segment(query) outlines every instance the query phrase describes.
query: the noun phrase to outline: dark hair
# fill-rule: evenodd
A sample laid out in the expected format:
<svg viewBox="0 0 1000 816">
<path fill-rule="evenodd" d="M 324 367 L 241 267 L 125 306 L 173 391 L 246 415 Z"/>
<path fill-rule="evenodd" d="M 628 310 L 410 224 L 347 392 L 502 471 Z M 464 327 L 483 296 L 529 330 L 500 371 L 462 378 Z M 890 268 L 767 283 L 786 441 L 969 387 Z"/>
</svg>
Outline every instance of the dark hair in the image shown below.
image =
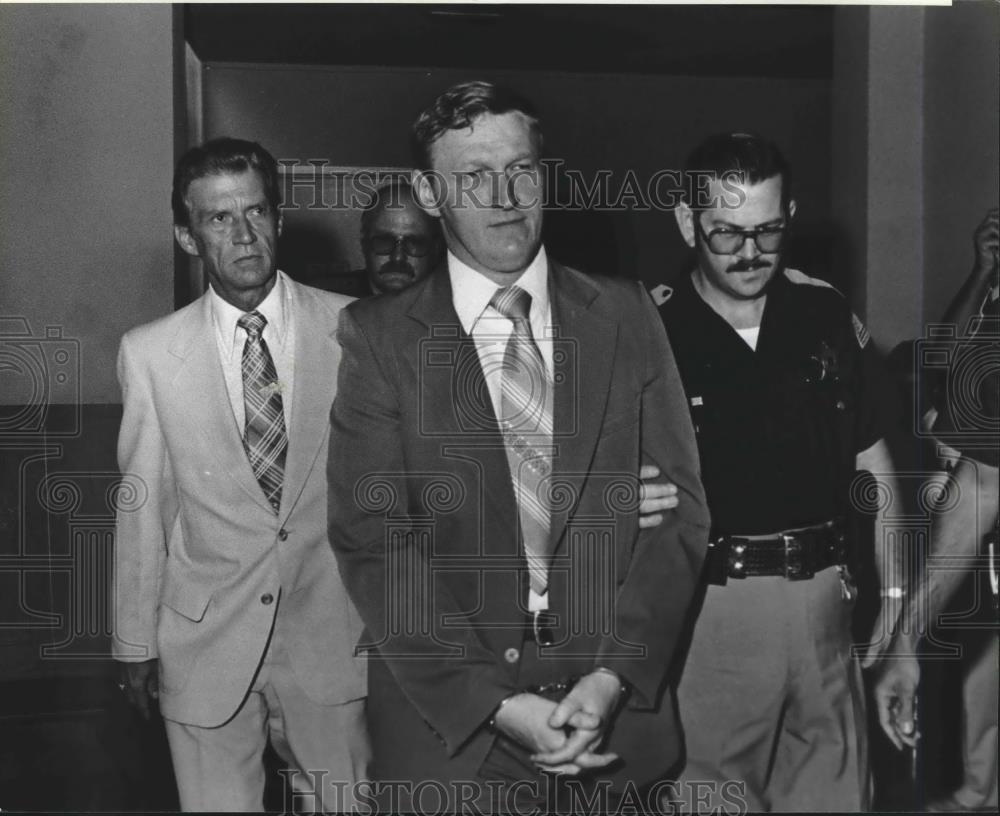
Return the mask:
<svg viewBox="0 0 1000 816">
<path fill-rule="evenodd" d="M 174 175 L 172 195 L 172 204 L 174 223 L 179 226 L 189 226 L 190 214 L 187 207 L 186 196 L 191 183 L 198 179 L 213 175 L 242 173 L 251 169 L 259 172 L 263 181 L 267 201 L 275 211 L 281 206 L 281 193 L 277 163 L 273 156 L 258 143 L 229 137 L 221 137 L 206 142 L 185 152 L 178 162 Z"/>
<path fill-rule="evenodd" d="M 374 191 L 371 201 L 364 209 L 361 216 L 361 233 L 363 239 L 369 237 L 374 222 L 379 213 L 387 209 L 396 209 L 401 208 L 408 197 L 420 211 L 430 221 L 435 220 L 420 207 L 410 180 L 406 177 L 401 175 L 393 175 L 390 179 L 382 184 Z"/>
<path fill-rule="evenodd" d="M 476 118 L 484 114 L 500 115 L 511 112 L 518 112 L 524 115 L 528 120 L 532 135 L 536 139 L 540 152 L 542 143 L 542 134 L 540 122 L 534 106 L 526 99 L 510 89 L 482 81 L 473 81 L 454 85 L 445 91 L 427 108 L 421 113 L 411 128 L 411 146 L 417 169 L 430 170 L 430 149 L 433 143 L 448 130 L 464 129 L 472 126 Z"/>
<path fill-rule="evenodd" d="M 691 197 L 696 194 L 699 184 L 704 182 L 706 173 L 719 178 L 725 174 L 735 172 L 743 175 L 743 184 L 756 184 L 776 176 L 781 176 L 782 206 L 785 210 L 791 200 L 792 181 L 790 167 L 775 143 L 757 134 L 734 132 L 713 135 L 697 146 L 687 159 L 685 166 L 685 189 Z"/>
</svg>

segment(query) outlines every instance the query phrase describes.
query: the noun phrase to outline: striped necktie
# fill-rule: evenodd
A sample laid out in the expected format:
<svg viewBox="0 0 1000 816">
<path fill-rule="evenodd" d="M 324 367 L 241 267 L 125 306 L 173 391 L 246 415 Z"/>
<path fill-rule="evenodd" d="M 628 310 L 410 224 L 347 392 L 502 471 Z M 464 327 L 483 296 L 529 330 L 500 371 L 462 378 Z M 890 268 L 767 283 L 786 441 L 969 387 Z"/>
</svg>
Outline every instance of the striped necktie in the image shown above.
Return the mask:
<svg viewBox="0 0 1000 816">
<path fill-rule="evenodd" d="M 236 323 L 247 332 L 247 339 L 243 350 L 242 367 L 245 413 L 244 446 L 255 476 L 275 512 L 279 512 L 286 454 L 288 442 L 284 419 L 282 399 L 274 363 L 262 333 L 268 321 L 258 311 L 242 315 Z"/>
<path fill-rule="evenodd" d="M 514 324 L 506 345 L 501 372 L 501 410 L 500 423 L 518 507 L 521 535 L 529 571 L 531 588 L 540 596 L 546 592 L 551 554 L 549 485 L 545 482 L 551 473 L 552 421 L 552 391 L 542 357 L 532 335 L 529 319 L 531 295 L 517 285 L 497 290 L 489 304 Z"/>
</svg>

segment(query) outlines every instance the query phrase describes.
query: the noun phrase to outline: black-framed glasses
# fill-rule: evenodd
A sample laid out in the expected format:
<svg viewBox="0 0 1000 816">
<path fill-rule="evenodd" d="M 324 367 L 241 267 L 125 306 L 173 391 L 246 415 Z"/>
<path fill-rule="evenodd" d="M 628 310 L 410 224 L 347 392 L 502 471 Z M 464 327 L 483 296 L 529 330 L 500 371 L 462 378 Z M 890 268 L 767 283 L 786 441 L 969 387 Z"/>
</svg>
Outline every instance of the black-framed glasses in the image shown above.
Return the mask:
<svg viewBox="0 0 1000 816">
<path fill-rule="evenodd" d="M 377 235 L 366 239 L 368 250 L 377 255 L 390 255 L 394 253 L 397 246 L 402 246 L 403 252 L 409 257 L 424 257 L 431 251 L 432 243 L 431 239 L 420 236 L 403 236 Z"/>
<path fill-rule="evenodd" d="M 742 250 L 746 240 L 751 239 L 761 254 L 770 254 L 779 251 L 785 239 L 788 229 L 788 224 L 760 227 L 746 230 L 727 227 L 721 227 L 706 233 L 701 223 L 698 213 L 694 213 L 693 218 L 698 229 L 713 254 L 724 255 L 736 255 Z"/>
</svg>

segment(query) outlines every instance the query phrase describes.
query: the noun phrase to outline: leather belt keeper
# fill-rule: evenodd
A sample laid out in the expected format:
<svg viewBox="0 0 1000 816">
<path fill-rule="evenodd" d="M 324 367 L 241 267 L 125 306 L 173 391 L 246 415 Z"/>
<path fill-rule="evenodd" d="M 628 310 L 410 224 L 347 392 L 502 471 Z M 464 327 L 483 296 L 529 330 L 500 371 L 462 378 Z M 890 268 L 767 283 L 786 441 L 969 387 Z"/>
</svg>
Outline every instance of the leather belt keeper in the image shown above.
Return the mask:
<svg viewBox="0 0 1000 816">
<path fill-rule="evenodd" d="M 557 624 L 557 618 L 555 614 L 546 610 L 539 610 L 529 614 L 525 632 L 525 639 L 536 643 L 541 646 L 549 646 L 555 643 L 555 628 Z"/>
<path fill-rule="evenodd" d="M 729 578 L 741 579 L 758 576 L 779 576 L 791 580 L 807 580 L 826 568 L 847 563 L 847 549 L 843 523 L 838 519 L 817 525 L 781 532 L 766 536 L 745 537 L 728 535 L 715 535 L 710 542 L 703 575 L 707 583 L 725 586 Z"/>
</svg>

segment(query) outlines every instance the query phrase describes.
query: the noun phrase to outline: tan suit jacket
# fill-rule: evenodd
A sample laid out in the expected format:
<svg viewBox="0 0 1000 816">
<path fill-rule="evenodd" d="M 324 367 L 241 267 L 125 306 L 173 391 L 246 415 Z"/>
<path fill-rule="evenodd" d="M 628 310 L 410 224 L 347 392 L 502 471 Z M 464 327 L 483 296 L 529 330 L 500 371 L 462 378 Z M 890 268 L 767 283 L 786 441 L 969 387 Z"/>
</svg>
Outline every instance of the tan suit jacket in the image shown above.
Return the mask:
<svg viewBox="0 0 1000 816">
<path fill-rule="evenodd" d="M 274 515 L 249 466 L 224 382 L 208 295 L 167 317 L 128 332 L 122 340 L 117 367 L 125 406 L 118 447 L 119 467 L 127 479 L 119 508 L 115 562 L 115 657 L 124 660 L 160 659 L 160 709 L 165 718 L 208 728 L 222 724 L 234 714 L 247 694 L 273 628 L 280 634 L 302 689 L 317 704 L 337 704 L 366 696 L 365 664 L 352 656 L 361 628 L 356 612 L 345 591 L 328 541 L 325 474 L 329 433 L 328 415 L 335 393 L 340 350 L 335 338 L 340 311 L 351 299 L 286 281 L 295 334 L 295 385 L 289 423 L 289 443 L 280 515 Z"/>
</svg>

